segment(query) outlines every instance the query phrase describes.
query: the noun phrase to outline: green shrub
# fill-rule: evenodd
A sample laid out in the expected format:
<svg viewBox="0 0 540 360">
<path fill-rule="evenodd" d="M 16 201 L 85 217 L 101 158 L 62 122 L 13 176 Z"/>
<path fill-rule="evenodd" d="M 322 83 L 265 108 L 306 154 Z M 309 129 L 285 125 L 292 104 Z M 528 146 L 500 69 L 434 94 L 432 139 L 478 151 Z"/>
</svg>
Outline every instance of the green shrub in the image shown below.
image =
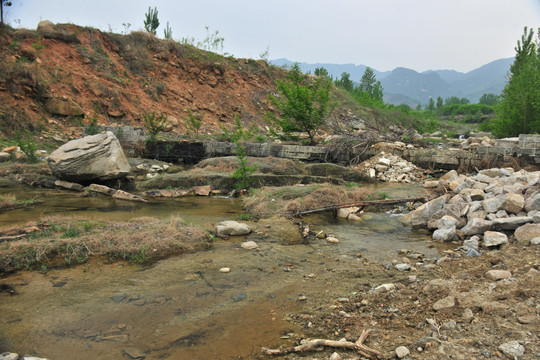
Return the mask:
<svg viewBox="0 0 540 360">
<path fill-rule="evenodd" d="M 157 136 L 165 127 L 166 119 L 166 115 L 162 113 L 162 114 L 158 115 L 154 110 L 152 113 L 144 113 L 142 114 L 144 122 L 144 126 L 147 132 L 147 142 L 157 142 Z"/>
</svg>

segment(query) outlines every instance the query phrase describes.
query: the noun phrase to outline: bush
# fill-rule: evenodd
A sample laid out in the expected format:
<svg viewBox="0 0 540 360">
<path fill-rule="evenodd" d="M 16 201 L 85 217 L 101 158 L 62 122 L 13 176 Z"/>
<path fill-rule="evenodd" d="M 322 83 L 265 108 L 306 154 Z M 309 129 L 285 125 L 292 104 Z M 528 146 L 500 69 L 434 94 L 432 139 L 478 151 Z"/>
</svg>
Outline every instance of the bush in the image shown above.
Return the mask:
<svg viewBox="0 0 540 360">
<path fill-rule="evenodd" d="M 147 132 L 147 142 L 157 142 L 157 136 L 165 127 L 166 119 L 166 115 L 162 113 L 162 114 L 158 115 L 154 110 L 152 113 L 144 113 L 142 114 L 144 121 L 144 126 Z"/>
</svg>

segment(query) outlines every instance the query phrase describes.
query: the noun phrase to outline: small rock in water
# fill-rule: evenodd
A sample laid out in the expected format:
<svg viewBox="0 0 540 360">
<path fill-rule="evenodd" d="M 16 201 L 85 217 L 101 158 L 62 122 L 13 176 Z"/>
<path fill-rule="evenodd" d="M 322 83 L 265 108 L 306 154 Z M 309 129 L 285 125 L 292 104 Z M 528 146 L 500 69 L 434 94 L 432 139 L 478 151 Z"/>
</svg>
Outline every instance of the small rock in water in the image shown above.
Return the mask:
<svg viewBox="0 0 540 360">
<path fill-rule="evenodd" d="M 232 296 L 232 298 L 234 302 L 238 302 L 243 300 L 247 297 L 245 293 L 242 292 Z"/>
<path fill-rule="evenodd" d="M 401 359 L 409 355 L 410 355 L 410 351 L 407 347 L 403 346 L 399 346 L 399 347 L 395 349 L 396 355 L 399 359 Z"/>
<path fill-rule="evenodd" d="M 220 268 L 219 271 L 222 273 L 229 273 L 231 269 L 227 267 L 222 267 L 224 268 Z"/>
<path fill-rule="evenodd" d="M 327 242 L 335 244 L 338 244 L 340 242 L 339 239 L 336 238 L 332 236 L 330 236 L 326 238 Z"/>
<path fill-rule="evenodd" d="M 256 242 L 252 241 L 246 241 L 241 244 L 241 247 L 245 249 L 254 249 L 258 247 L 258 244 Z"/>
<path fill-rule="evenodd" d="M 481 253 L 473 248 L 468 248 L 467 251 L 466 256 L 469 257 L 476 257 L 481 256 Z"/>
<path fill-rule="evenodd" d="M 146 357 L 144 353 L 137 349 L 133 348 L 125 348 L 127 349 L 123 349 L 123 353 L 132 359 L 143 359 Z"/>
<path fill-rule="evenodd" d="M 121 302 L 127 298 L 127 296 L 126 294 L 123 294 L 119 295 L 115 295 L 110 297 L 113 302 L 117 304 L 121 303 Z"/>
</svg>

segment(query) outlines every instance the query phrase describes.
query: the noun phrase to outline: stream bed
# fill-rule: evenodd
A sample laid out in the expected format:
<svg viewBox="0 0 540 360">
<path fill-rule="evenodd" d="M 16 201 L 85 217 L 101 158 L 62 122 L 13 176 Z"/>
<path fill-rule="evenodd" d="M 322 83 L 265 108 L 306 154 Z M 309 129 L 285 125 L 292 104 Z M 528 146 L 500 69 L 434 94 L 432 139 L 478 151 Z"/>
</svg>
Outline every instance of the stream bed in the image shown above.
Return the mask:
<svg viewBox="0 0 540 360">
<path fill-rule="evenodd" d="M 290 313 L 309 313 L 327 307 L 332 299 L 349 297 L 358 287 L 358 282 L 377 282 L 372 267 L 381 267 L 395 258 L 399 249 L 419 252 L 430 258 L 438 258 L 437 248 L 432 248 L 429 236 L 402 226 L 397 215 L 381 212 L 366 212 L 362 223 L 352 223 L 334 218 L 329 214 L 313 215 L 303 219 L 316 231 L 322 230 L 339 238 L 340 244 L 329 244 L 323 239 L 300 245 L 285 245 L 281 238 L 291 224 L 263 220 L 248 223 L 255 230 L 251 235 L 215 241 L 211 249 L 168 258 L 149 266 L 132 265 L 121 262 L 109 264 L 93 258 L 84 265 L 38 272 L 21 271 L 0 279 L 0 283 L 12 286 L 17 294 L 0 291 L 0 352 L 9 351 L 55 359 L 119 359 L 123 358 L 170 359 L 251 359 L 259 356 L 261 347 L 291 346 L 299 340 L 305 330 L 286 320 Z M 122 221 L 143 216 L 163 217 L 178 216 L 211 229 L 220 220 L 235 220 L 236 214 L 242 214 L 241 200 L 229 198 L 193 197 L 170 200 L 152 200 L 148 203 L 131 203 L 106 197 L 81 197 L 76 194 L 51 190 L 35 190 L 35 194 L 25 189 L 25 197 L 43 197 L 42 204 L 0 214 L 0 229 L 51 215 L 69 215 L 96 220 L 104 219 Z M 372 185 L 374 191 L 386 192 L 391 197 L 417 196 L 423 193 L 420 187 L 391 184 Z M 258 245 L 258 249 L 248 250 L 241 248 L 241 242 L 253 239 Z M 229 273 L 219 272 L 222 267 L 231 268 Z M 18 189 L 8 189 L 12 193 L 18 193 Z"/>
</svg>

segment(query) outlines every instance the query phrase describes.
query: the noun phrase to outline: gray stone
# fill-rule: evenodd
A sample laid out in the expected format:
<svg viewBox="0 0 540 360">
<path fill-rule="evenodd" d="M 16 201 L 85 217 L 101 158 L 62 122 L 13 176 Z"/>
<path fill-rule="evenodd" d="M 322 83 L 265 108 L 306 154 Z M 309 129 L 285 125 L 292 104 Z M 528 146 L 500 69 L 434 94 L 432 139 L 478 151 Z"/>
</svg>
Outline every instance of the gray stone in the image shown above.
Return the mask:
<svg viewBox="0 0 540 360">
<path fill-rule="evenodd" d="M 216 227 L 216 233 L 223 235 L 232 235 L 230 236 L 250 234 L 251 228 L 247 224 L 234 221 L 224 221 L 219 223 Z"/>
<path fill-rule="evenodd" d="M 361 209 L 358 207 L 351 207 L 347 208 L 342 208 L 338 209 L 337 213 L 337 217 L 340 218 L 347 219 L 349 215 L 355 213 L 359 211 Z"/>
<path fill-rule="evenodd" d="M 524 198 L 521 194 L 513 193 L 509 193 L 504 196 L 504 201 L 500 207 L 500 209 L 507 211 L 509 213 L 517 214 L 518 213 L 523 209 L 525 203 L 525 199 Z"/>
<path fill-rule="evenodd" d="M 402 264 L 396 264 L 395 267 L 398 271 L 406 271 L 411 269 L 411 265 L 410 264 L 406 264 L 404 263 Z"/>
<path fill-rule="evenodd" d="M 242 248 L 250 250 L 250 249 L 254 249 L 258 247 L 258 244 L 254 241 L 245 241 L 247 242 L 243 242 L 241 245 Z"/>
<path fill-rule="evenodd" d="M 483 246 L 486 247 L 491 247 L 498 246 L 502 244 L 508 243 L 508 238 L 506 234 L 500 232 L 492 231 L 485 231 L 484 236 Z"/>
<path fill-rule="evenodd" d="M 449 215 L 444 215 L 438 222 L 438 229 L 449 229 L 454 228 L 454 232 L 458 221 L 456 218 Z"/>
<path fill-rule="evenodd" d="M 48 163 L 54 176 L 62 180 L 77 182 L 84 181 L 103 181 L 124 178 L 130 170 L 129 165 L 118 140 L 111 131 L 106 133 L 89 136 L 68 142 L 57 149 L 49 156 Z"/>
<path fill-rule="evenodd" d="M 480 171 L 479 174 L 488 176 L 492 178 L 507 176 L 511 176 L 511 172 L 510 171 L 506 169 L 493 168 L 491 169 L 485 169 Z"/>
<path fill-rule="evenodd" d="M 474 318 L 474 314 L 472 310 L 470 308 L 466 308 L 462 316 L 464 321 L 468 323 L 470 323 Z"/>
<path fill-rule="evenodd" d="M 467 249 L 471 249 L 478 250 L 479 246 L 479 238 L 478 236 L 474 236 L 469 239 L 465 240 L 463 243 L 464 248 Z"/>
<path fill-rule="evenodd" d="M 529 243 L 533 238 L 540 237 L 540 224 L 527 224 L 520 227 L 514 232 L 514 235 L 518 243 L 518 244 L 525 245 Z"/>
<path fill-rule="evenodd" d="M 524 355 L 525 351 L 524 347 L 517 341 L 510 341 L 499 346 L 499 350 L 504 354 L 510 357 L 516 358 L 520 358 Z"/>
<path fill-rule="evenodd" d="M 509 230 L 516 229 L 524 224 L 534 221 L 532 217 L 524 216 L 513 216 L 515 217 L 501 218 L 497 218 L 493 219 L 493 228 L 500 230 Z"/>
<path fill-rule="evenodd" d="M 466 226 L 461 229 L 464 233 L 466 235 L 472 235 L 481 234 L 485 232 L 486 231 L 491 230 L 492 225 L 492 221 L 486 220 L 479 218 L 472 218 L 467 224 Z"/>
<path fill-rule="evenodd" d="M 492 198 L 486 199 L 482 201 L 482 205 L 484 209 L 487 213 L 496 213 L 501 207 L 505 200 L 505 197 L 501 196 L 497 196 Z"/>
<path fill-rule="evenodd" d="M 391 283 L 386 283 L 388 284 L 383 284 L 374 288 L 372 291 L 372 293 L 389 292 L 393 291 L 396 287 L 395 285 Z"/>
<path fill-rule="evenodd" d="M 531 238 L 530 243 L 532 245 L 539 245 L 540 243 L 540 237 L 536 237 L 532 239 Z"/>
<path fill-rule="evenodd" d="M 456 239 L 457 237 L 455 225 L 450 228 L 448 229 L 438 229 L 434 231 L 433 236 L 432 235 L 433 240 L 442 241 L 451 241 Z"/>
<path fill-rule="evenodd" d="M 439 300 L 433 304 L 433 309 L 436 311 L 445 310 L 443 309 L 451 308 L 455 306 L 455 299 L 452 295 L 447 297 Z"/>
<path fill-rule="evenodd" d="M 399 347 L 395 349 L 396 356 L 400 359 L 404 358 L 405 357 L 410 355 L 410 351 L 407 347 L 403 346 L 399 346 Z"/>
<path fill-rule="evenodd" d="M 540 193 L 539 193 L 529 198 L 525 203 L 525 210 L 528 212 L 534 210 L 540 210 Z"/>
<path fill-rule="evenodd" d="M 444 206 L 449 198 L 449 195 L 443 195 L 424 204 L 412 211 L 407 214 L 400 219 L 404 225 L 412 225 L 413 228 L 424 227 L 427 225 L 428 221 L 432 219 L 433 215 L 437 212 L 443 209 Z"/>
<path fill-rule="evenodd" d="M 477 181 L 488 184 L 493 180 L 493 178 L 489 176 L 482 174 L 479 173 L 473 178 Z"/>
<path fill-rule="evenodd" d="M 480 252 L 477 250 L 472 248 L 468 248 L 470 249 L 467 249 L 466 256 L 469 257 L 477 257 L 481 256 L 481 252 Z"/>
<path fill-rule="evenodd" d="M 512 275 L 510 271 L 504 270 L 494 269 L 487 272 L 486 273 L 486 277 L 491 280 L 493 281 L 497 281 L 507 279 L 511 277 Z"/>
</svg>

